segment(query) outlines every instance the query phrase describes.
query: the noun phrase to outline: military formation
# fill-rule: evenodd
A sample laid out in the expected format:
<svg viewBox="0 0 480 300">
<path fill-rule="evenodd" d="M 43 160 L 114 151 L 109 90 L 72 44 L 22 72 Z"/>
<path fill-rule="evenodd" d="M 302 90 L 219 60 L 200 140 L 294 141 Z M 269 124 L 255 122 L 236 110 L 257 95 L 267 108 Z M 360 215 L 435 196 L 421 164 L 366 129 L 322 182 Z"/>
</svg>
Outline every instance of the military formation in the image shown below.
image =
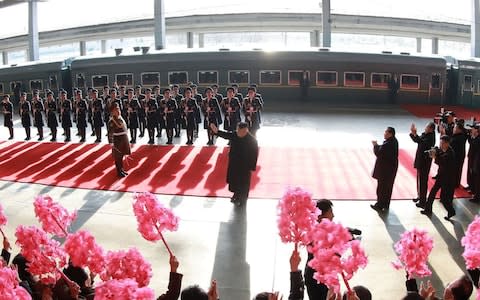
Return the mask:
<svg viewBox="0 0 480 300">
<path fill-rule="evenodd" d="M 191 83 L 183 87 L 176 84 L 162 90 L 158 85 L 151 88 L 143 88 L 139 84 L 134 88 L 104 86 L 101 96 L 98 90 L 89 87 L 85 96 L 80 89 L 73 89 L 73 96 L 69 99 L 67 91 L 61 89 L 57 99 L 51 90 L 45 91 L 46 99 L 42 99 L 38 90 L 33 91 L 31 99 L 27 99 L 27 93 L 21 92 L 18 107 L 18 111 L 22 126 L 25 130 L 25 140 L 32 140 L 31 128 L 36 127 L 39 142 L 44 140 L 44 127 L 48 127 L 51 137 L 50 141 L 54 142 L 58 140 L 57 128 L 63 128 L 64 143 L 72 141 L 72 127 L 76 127 L 80 142 L 86 142 L 87 131 L 96 137 L 95 142 L 100 143 L 108 130 L 107 126 L 111 111 L 115 103 L 119 106 L 122 117 L 125 121 L 130 134 L 130 143 L 134 144 L 148 133 L 148 144 L 154 144 L 158 142 L 164 131 L 167 137 L 166 144 L 173 144 L 175 138 L 180 138 L 182 129 L 186 131 L 187 145 L 192 145 L 199 134 L 201 126 L 205 130 L 208 136 L 207 145 L 215 145 L 215 134 L 211 131 L 210 124 L 217 126 L 223 125 L 225 131 L 234 132 L 238 123 L 243 120 L 248 124 L 250 132 L 255 135 L 261 124 L 261 112 L 263 108 L 263 99 L 261 94 L 257 92 L 256 85 L 252 84 L 248 87 L 246 98 L 239 91 L 239 86 L 234 84 L 226 89 L 226 96 L 220 95 L 218 85 L 213 85 L 204 89 L 203 94 L 199 93 L 197 85 Z M 8 95 L 3 95 L 2 106 L 4 117 L 4 126 L 9 129 L 10 139 L 14 139 L 14 128 L 13 123 L 14 107 Z"/>
</svg>

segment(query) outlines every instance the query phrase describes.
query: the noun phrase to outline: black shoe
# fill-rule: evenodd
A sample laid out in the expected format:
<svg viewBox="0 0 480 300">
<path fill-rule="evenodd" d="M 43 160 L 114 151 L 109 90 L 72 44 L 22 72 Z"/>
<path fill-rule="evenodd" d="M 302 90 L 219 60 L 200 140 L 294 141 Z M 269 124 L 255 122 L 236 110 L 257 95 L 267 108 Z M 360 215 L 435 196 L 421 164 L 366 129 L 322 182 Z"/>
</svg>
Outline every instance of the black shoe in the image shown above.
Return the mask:
<svg viewBox="0 0 480 300">
<path fill-rule="evenodd" d="M 374 204 L 370 205 L 371 208 L 379 212 L 384 210 L 383 209 L 383 208 L 379 206 L 376 204 L 372 205 Z"/>
<path fill-rule="evenodd" d="M 235 204 L 236 202 L 237 204 L 238 200 L 236 197 L 232 196 L 230 202 Z"/>
<path fill-rule="evenodd" d="M 127 177 L 125 176 L 127 175 L 121 172 L 116 174 L 118 175 L 117 176 L 121 178 Z"/>
<path fill-rule="evenodd" d="M 71 140 L 67 138 L 67 139 L 64 140 L 64 142 L 70 142 Z"/>
<path fill-rule="evenodd" d="M 95 142 L 96 143 L 101 143 L 101 140 L 100 139 L 96 139 Z"/>
<path fill-rule="evenodd" d="M 149 140 L 148 143 L 149 144 L 154 144 L 154 141 L 153 140 Z"/>
<path fill-rule="evenodd" d="M 55 142 L 57 140 L 53 138 L 49 141 L 51 142 Z"/>
<path fill-rule="evenodd" d="M 174 143 L 171 141 L 167 141 L 166 145 L 167 144 L 170 145 Z"/>
<path fill-rule="evenodd" d="M 97 134 L 94 132 L 92 132 L 90 136 L 95 136 Z"/>
<path fill-rule="evenodd" d="M 420 213 L 424 215 L 431 216 L 432 215 L 432 211 L 430 211 L 423 209 L 425 210 L 420 211 Z"/>
<path fill-rule="evenodd" d="M 416 203 L 417 202 L 421 199 L 419 198 L 415 198 L 411 200 Z"/>
<path fill-rule="evenodd" d="M 192 141 L 188 141 L 187 140 L 186 145 L 191 145 L 194 143 Z"/>
<path fill-rule="evenodd" d="M 161 134 L 157 134 L 156 136 L 157 138 L 161 137 Z"/>
<path fill-rule="evenodd" d="M 127 172 L 123 170 L 120 172 L 126 176 L 127 174 L 128 176 L 128 172 Z"/>
<path fill-rule="evenodd" d="M 9 140 L 11 140 L 15 137 L 11 136 L 10 135 Z"/>
<path fill-rule="evenodd" d="M 30 137 L 27 137 L 23 140 L 27 141 L 30 140 Z"/>
<path fill-rule="evenodd" d="M 437 175 L 433 176 L 432 175 L 432 179 L 436 179 L 435 180 L 437 179 Z"/>
<path fill-rule="evenodd" d="M 416 203 L 416 207 L 420 208 L 425 209 L 425 204 L 420 202 L 421 203 Z"/>
<path fill-rule="evenodd" d="M 180 134 L 177 134 L 173 137 L 177 138 L 180 137 Z"/>
<path fill-rule="evenodd" d="M 42 141 L 43 139 L 44 138 L 39 138 L 38 141 Z"/>
<path fill-rule="evenodd" d="M 139 136 L 140 138 L 144 137 L 144 134 L 140 134 Z"/>
<path fill-rule="evenodd" d="M 81 143 L 85 142 L 85 139 L 81 139 L 80 141 Z"/>
</svg>

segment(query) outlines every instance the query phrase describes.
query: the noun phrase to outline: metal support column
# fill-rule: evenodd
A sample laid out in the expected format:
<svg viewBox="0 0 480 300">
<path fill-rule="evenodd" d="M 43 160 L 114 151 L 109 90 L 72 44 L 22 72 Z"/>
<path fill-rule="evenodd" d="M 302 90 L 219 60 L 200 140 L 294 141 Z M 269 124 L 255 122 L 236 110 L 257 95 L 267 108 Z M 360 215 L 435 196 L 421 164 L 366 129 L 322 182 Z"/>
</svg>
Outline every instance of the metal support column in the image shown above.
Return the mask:
<svg viewBox="0 0 480 300">
<path fill-rule="evenodd" d="M 471 33 L 471 56 L 474 57 L 480 57 L 480 0 L 472 0 L 472 12 Z"/>
<path fill-rule="evenodd" d="M 331 47 L 331 15 L 330 4 L 330 0 L 323 0 L 322 3 L 322 25 L 323 41 L 322 46 L 325 47 Z"/>
<path fill-rule="evenodd" d="M 39 59 L 39 45 L 38 22 L 38 4 L 37 0 L 28 0 L 28 13 L 29 11 L 28 20 L 29 29 L 28 32 L 28 57 L 29 61 L 35 61 Z"/>
<path fill-rule="evenodd" d="M 160 50 L 165 48 L 166 46 L 166 36 L 165 19 L 164 0 L 154 0 L 154 28 L 155 46 L 156 50 Z"/>
<path fill-rule="evenodd" d="M 432 54 L 438 54 L 439 48 L 439 41 L 438 37 L 433 37 L 432 40 Z"/>
<path fill-rule="evenodd" d="M 199 48 L 204 48 L 204 33 L 200 33 L 198 34 L 199 40 Z"/>
<path fill-rule="evenodd" d="M 80 52 L 80 56 L 86 56 L 86 41 L 80 41 L 79 44 Z"/>
<path fill-rule="evenodd" d="M 8 65 L 8 53 L 7 51 L 3 51 L 2 54 L 2 61 L 3 65 Z"/>
<path fill-rule="evenodd" d="M 422 51 L 422 39 L 421 37 L 417 37 L 416 40 L 416 48 L 417 53 L 421 53 Z"/>
<path fill-rule="evenodd" d="M 192 32 L 187 32 L 187 47 L 189 48 L 193 48 L 194 46 L 194 33 Z"/>
<path fill-rule="evenodd" d="M 314 30 L 310 32 L 310 41 L 311 47 L 320 47 L 320 31 L 318 30 Z"/>
<path fill-rule="evenodd" d="M 104 54 L 106 53 L 107 43 L 107 41 L 105 40 L 101 40 L 101 53 Z"/>
</svg>

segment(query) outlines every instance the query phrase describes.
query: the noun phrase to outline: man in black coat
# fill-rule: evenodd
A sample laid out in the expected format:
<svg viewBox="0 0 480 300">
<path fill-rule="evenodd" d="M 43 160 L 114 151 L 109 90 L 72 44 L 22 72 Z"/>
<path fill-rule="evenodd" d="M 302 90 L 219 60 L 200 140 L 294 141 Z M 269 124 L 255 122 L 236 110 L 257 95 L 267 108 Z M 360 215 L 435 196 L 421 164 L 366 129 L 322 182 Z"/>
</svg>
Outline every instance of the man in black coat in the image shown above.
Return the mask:
<svg viewBox="0 0 480 300">
<path fill-rule="evenodd" d="M 453 201 L 455 178 L 456 177 L 451 175 L 455 173 L 455 156 L 454 152 L 450 146 L 450 137 L 447 135 L 443 135 L 440 139 L 440 149 L 432 149 L 430 154 L 438 166 L 438 171 L 434 185 L 430 191 L 424 210 L 421 211 L 422 214 L 428 215 L 432 215 L 432 207 L 437 191 L 441 189 L 440 200 L 449 214 L 444 219 L 448 220 L 456 214 L 452 203 Z"/>
<path fill-rule="evenodd" d="M 378 145 L 376 141 L 372 141 L 374 154 L 375 154 L 377 158 L 375 164 L 372 177 L 377 179 L 377 202 L 373 205 L 371 205 L 372 209 L 379 211 L 388 210 L 389 208 L 394 182 L 398 168 L 398 142 L 395 136 L 395 129 L 392 127 L 387 127 L 384 133 L 384 141 L 382 145 Z"/>
<path fill-rule="evenodd" d="M 435 144 L 435 125 L 433 122 L 429 122 L 426 126 L 424 131 L 419 137 L 417 133 L 417 129 L 413 123 L 410 129 L 411 131 L 410 136 L 413 141 L 418 144 L 418 145 L 414 162 L 414 167 L 417 171 L 417 193 L 418 197 L 412 201 L 417 202 L 418 207 L 423 207 L 425 206 L 428 188 L 428 176 L 430 171 L 432 160 L 426 151 L 431 149 Z"/>
<path fill-rule="evenodd" d="M 258 147 L 257 140 L 249 133 L 247 123 L 241 121 L 237 126 L 236 132 L 229 132 L 219 131 L 217 126 L 211 122 L 210 127 L 214 134 L 226 139 L 230 140 L 229 163 L 227 173 L 227 182 L 229 185 L 229 190 L 234 193 L 231 200 L 235 205 L 240 206 L 246 203 L 249 194 L 251 175 L 252 171 L 255 171 L 258 157 Z"/>
<path fill-rule="evenodd" d="M 479 161 L 480 157 L 480 139 L 479 134 L 480 124 L 473 124 L 468 137 L 468 141 L 470 145 L 467 156 L 468 157 L 467 174 L 467 181 L 468 185 L 467 189 L 469 189 L 473 195 L 472 201 L 476 202 L 480 202 L 480 196 L 479 189 L 480 191 L 478 180 L 480 177 Z"/>
<path fill-rule="evenodd" d="M 455 182 L 454 189 L 460 186 L 463 168 L 466 152 L 465 147 L 468 136 L 462 123 L 457 123 L 454 128 L 453 133 L 450 144 L 455 154 L 455 172 L 454 174 L 455 178 Z"/>
</svg>

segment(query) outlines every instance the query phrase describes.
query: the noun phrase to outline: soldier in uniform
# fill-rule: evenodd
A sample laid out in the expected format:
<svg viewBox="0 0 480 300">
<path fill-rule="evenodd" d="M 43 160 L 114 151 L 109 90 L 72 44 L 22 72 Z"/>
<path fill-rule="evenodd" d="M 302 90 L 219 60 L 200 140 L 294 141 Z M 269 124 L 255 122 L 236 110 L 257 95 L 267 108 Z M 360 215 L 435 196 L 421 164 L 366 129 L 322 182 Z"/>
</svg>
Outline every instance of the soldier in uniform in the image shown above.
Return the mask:
<svg viewBox="0 0 480 300">
<path fill-rule="evenodd" d="M 182 101 L 183 119 L 184 124 L 183 126 L 187 132 L 187 145 L 193 145 L 193 134 L 197 124 L 197 120 L 196 116 L 199 109 L 195 98 L 192 98 L 192 89 L 188 87 L 184 90 L 185 97 Z"/>
<path fill-rule="evenodd" d="M 61 105 L 60 112 L 60 118 L 62 126 L 64 130 L 65 136 L 65 142 L 70 142 L 71 140 L 71 136 L 72 118 L 71 120 L 72 105 L 71 101 L 67 98 L 67 92 L 63 90 L 60 93 L 60 101 Z"/>
<path fill-rule="evenodd" d="M 149 88 L 147 88 L 145 93 L 146 112 L 147 126 L 149 138 L 148 144 L 154 144 L 155 130 L 157 127 L 158 122 L 157 118 L 158 114 L 158 106 L 157 101 L 156 99 L 152 97 L 152 90 Z"/>
<path fill-rule="evenodd" d="M 4 120 L 4 126 L 8 128 L 9 129 L 9 133 L 10 135 L 9 140 L 11 140 L 14 138 L 13 121 L 13 104 L 11 103 L 9 95 L 4 95 L 2 101 Z"/>
<path fill-rule="evenodd" d="M 20 95 L 19 112 L 21 119 L 22 126 L 24 127 L 26 135 L 25 141 L 26 139 L 26 141 L 31 139 L 31 118 L 30 114 L 32 110 L 31 109 L 31 105 L 29 101 L 27 101 L 27 94 L 23 91 Z"/>
<path fill-rule="evenodd" d="M 167 144 L 172 144 L 173 142 L 173 132 L 175 127 L 176 129 L 176 115 L 175 115 L 178 110 L 177 103 L 170 95 L 170 89 L 166 88 L 163 93 L 164 95 L 163 101 L 165 102 L 164 109 L 165 126 L 167 133 Z"/>
<path fill-rule="evenodd" d="M 127 108 L 128 127 L 130 130 L 131 140 L 129 142 L 133 144 L 136 143 L 137 134 L 137 130 L 139 126 L 139 119 L 138 117 L 140 109 L 140 105 L 138 101 L 134 96 L 134 90 L 131 88 L 128 89 Z"/>
<path fill-rule="evenodd" d="M 156 100 L 158 109 L 157 110 L 157 117 L 156 115 L 157 123 L 157 133 L 156 137 L 161 137 L 161 134 L 162 128 L 165 128 L 163 111 L 164 105 L 162 107 L 162 102 L 163 97 L 160 91 L 160 86 L 156 84 L 153 88 L 153 98 Z"/>
<path fill-rule="evenodd" d="M 233 87 L 229 87 L 227 90 L 227 97 L 222 100 L 221 106 L 224 116 L 224 130 L 231 132 L 235 131 L 237 127 L 237 122 L 238 124 L 241 120 L 240 110 L 241 108 L 239 101 L 239 99 L 235 97 L 235 91 Z"/>
<path fill-rule="evenodd" d="M 179 85 L 175 83 L 172 87 L 172 98 L 176 101 L 177 107 L 177 109 L 175 113 L 176 122 L 175 127 L 175 137 L 180 137 L 182 120 L 181 103 L 182 98 L 183 100 L 183 96 L 179 91 Z"/>
<path fill-rule="evenodd" d="M 92 122 L 94 129 L 96 137 L 95 143 L 99 143 L 101 142 L 102 132 L 101 134 L 101 129 L 104 125 L 103 118 L 103 113 L 104 109 L 103 102 L 101 98 L 98 98 L 98 92 L 95 88 L 92 92 Z"/>
<path fill-rule="evenodd" d="M 190 87 L 192 90 L 192 94 L 194 99 L 195 97 L 197 104 L 197 105 L 199 108 L 196 114 L 196 126 L 194 132 L 194 137 L 197 138 L 198 138 L 199 128 L 199 124 L 202 122 L 200 110 L 200 107 L 202 107 L 203 99 L 202 95 L 197 91 L 197 85 L 195 84 L 191 84 Z"/>
<path fill-rule="evenodd" d="M 256 97 L 258 97 L 260 101 L 262 107 L 261 108 L 258 113 L 259 123 L 260 125 L 262 122 L 261 115 L 263 108 L 264 104 L 264 100 L 261 93 L 259 93 L 257 88 L 257 84 L 253 83 L 248 87 L 252 87 L 255 88 L 256 92 Z"/>
<path fill-rule="evenodd" d="M 44 124 L 43 120 L 43 116 L 42 112 L 44 111 L 44 105 L 42 100 L 39 96 L 39 93 L 36 89 L 33 94 L 32 102 L 32 106 L 34 121 L 34 126 L 37 128 L 39 137 L 38 141 L 44 140 L 43 139 L 43 128 Z"/>
<path fill-rule="evenodd" d="M 242 94 L 242 93 L 239 92 L 239 85 L 237 83 L 233 83 L 231 86 L 234 90 L 234 97 L 236 97 L 240 103 L 240 106 L 244 105 L 243 104 L 242 102 L 244 98 Z M 227 88 L 227 92 L 228 94 L 228 90 Z"/>
<path fill-rule="evenodd" d="M 142 88 L 140 84 L 135 87 L 135 96 L 137 99 L 139 103 L 140 108 L 138 112 L 139 124 L 140 133 L 139 138 L 144 137 L 145 130 L 147 125 L 146 114 L 146 106 L 145 95 L 141 93 Z"/>
<path fill-rule="evenodd" d="M 202 111 L 204 115 L 204 127 L 207 131 L 208 136 L 208 140 L 207 145 L 214 145 L 214 133 L 211 129 L 210 124 L 214 124 L 217 128 L 222 122 L 220 111 L 220 107 L 218 103 L 216 98 L 213 97 L 213 92 L 212 88 L 206 88 L 205 93 L 207 97 L 203 100 L 202 107 Z"/>
<path fill-rule="evenodd" d="M 260 127 L 260 123 L 259 112 L 262 108 L 262 104 L 260 99 L 256 95 L 256 89 L 253 87 L 248 87 L 248 97 L 244 98 L 243 111 L 245 118 L 245 122 L 249 125 L 249 130 L 253 136 L 256 136 L 256 132 Z"/>
<path fill-rule="evenodd" d="M 95 136 L 95 130 L 93 122 L 93 110 L 92 106 L 93 102 L 93 88 L 89 87 L 88 89 L 87 98 L 84 99 L 87 101 L 88 107 L 87 113 L 88 123 L 90 123 L 91 127 L 91 136 Z"/>
<path fill-rule="evenodd" d="M 124 86 L 120 86 L 119 91 L 119 97 L 122 103 L 122 106 L 120 107 L 122 116 L 125 121 L 127 121 L 127 129 L 128 127 L 128 121 L 127 117 L 128 113 L 128 97 L 126 93 L 126 87 Z"/>
<path fill-rule="evenodd" d="M 50 142 L 56 141 L 57 133 L 58 122 L 56 113 L 57 109 L 57 104 L 53 96 L 53 92 L 49 91 L 51 92 L 47 92 L 46 112 L 47 122 L 47 126 L 50 128 L 52 137 L 50 141 L 52 141 Z"/>
<path fill-rule="evenodd" d="M 123 156 L 131 154 L 130 145 L 128 139 L 128 134 L 126 125 L 125 121 L 121 116 L 121 112 L 118 103 L 114 102 L 112 105 L 111 116 L 108 125 L 109 143 L 113 144 L 112 148 L 112 152 L 118 177 L 124 177 L 129 174 L 123 169 Z"/>
<path fill-rule="evenodd" d="M 219 86 L 217 84 L 213 84 L 211 87 L 213 93 L 213 97 L 216 98 L 218 103 L 222 103 L 221 102 L 223 99 L 223 95 L 219 93 L 218 94 L 218 90 Z"/>
<path fill-rule="evenodd" d="M 80 142 L 85 142 L 86 140 L 87 115 L 88 108 L 88 104 L 86 100 L 82 98 L 82 94 L 81 90 L 77 90 L 76 99 L 75 113 L 77 122 L 77 127 L 80 137 L 81 137 Z"/>
</svg>

